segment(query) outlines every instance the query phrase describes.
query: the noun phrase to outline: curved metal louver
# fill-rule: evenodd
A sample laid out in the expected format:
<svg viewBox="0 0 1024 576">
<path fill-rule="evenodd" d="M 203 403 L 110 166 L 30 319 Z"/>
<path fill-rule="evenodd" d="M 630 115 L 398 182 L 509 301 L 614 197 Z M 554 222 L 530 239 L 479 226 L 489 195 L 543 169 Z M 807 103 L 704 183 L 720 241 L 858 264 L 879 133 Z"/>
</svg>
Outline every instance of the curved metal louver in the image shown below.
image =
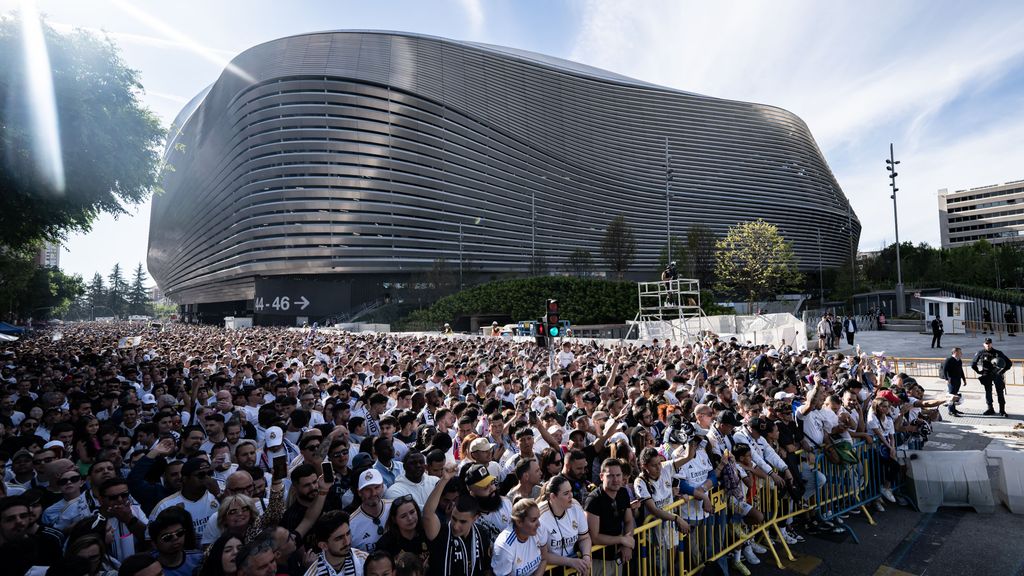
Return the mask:
<svg viewBox="0 0 1024 576">
<path fill-rule="evenodd" d="M 796 115 L 772 106 L 723 100 L 660 87 L 567 61 L 506 48 L 401 33 L 331 32 L 284 38 L 251 48 L 233 61 L 256 82 L 226 72 L 177 117 L 165 155 L 172 167 L 152 205 L 148 268 L 164 292 L 180 303 L 252 298 L 254 276 L 422 272 L 438 257 L 457 260 L 461 233 L 464 256 L 485 273 L 526 271 L 535 250 L 557 267 L 578 246 L 596 254 L 607 223 L 623 214 L 638 236 L 637 268 L 654 268 L 665 240 L 665 147 L 667 138 L 672 176 L 672 233 L 684 237 L 688 226 L 701 222 L 720 234 L 737 222 L 762 218 L 776 224 L 795 247 L 802 268 L 828 267 L 847 262 L 861 227 L 805 124 Z M 840 232 L 850 219 L 852 232 Z"/>
</svg>

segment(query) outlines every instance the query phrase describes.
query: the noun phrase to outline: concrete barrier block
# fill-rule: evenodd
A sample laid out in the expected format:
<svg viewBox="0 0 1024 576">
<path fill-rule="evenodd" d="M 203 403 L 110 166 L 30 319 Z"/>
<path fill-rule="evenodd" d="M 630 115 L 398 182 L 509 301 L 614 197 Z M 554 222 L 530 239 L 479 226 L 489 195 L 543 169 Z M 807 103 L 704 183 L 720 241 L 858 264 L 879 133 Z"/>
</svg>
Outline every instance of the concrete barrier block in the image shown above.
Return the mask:
<svg viewBox="0 0 1024 576">
<path fill-rule="evenodd" d="M 985 451 L 989 459 L 997 461 L 998 467 L 996 494 L 1001 502 L 1014 514 L 1024 514 L 1024 453 L 1015 451 L 990 449 Z"/>
<path fill-rule="evenodd" d="M 948 452 L 926 451 L 912 451 L 910 456 L 907 469 L 908 479 L 914 492 L 919 510 L 926 513 L 934 513 L 941 506 L 973 507 L 977 513 L 995 513 L 995 501 L 987 471 L 987 460 L 984 451 L 954 451 Z"/>
</svg>

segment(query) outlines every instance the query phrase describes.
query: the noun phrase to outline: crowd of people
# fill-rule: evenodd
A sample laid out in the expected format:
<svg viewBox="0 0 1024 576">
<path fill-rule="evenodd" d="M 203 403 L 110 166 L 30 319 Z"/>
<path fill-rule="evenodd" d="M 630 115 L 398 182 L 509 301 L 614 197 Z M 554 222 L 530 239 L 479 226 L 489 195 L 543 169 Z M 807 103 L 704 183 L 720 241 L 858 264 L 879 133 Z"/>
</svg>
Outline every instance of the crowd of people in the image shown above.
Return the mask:
<svg viewBox="0 0 1024 576">
<path fill-rule="evenodd" d="M 659 341 L 608 346 L 582 339 L 558 342 L 554 355 L 530 342 L 493 337 L 425 336 L 263 328 L 232 330 L 194 325 L 82 324 L 32 334 L 0 348 L 0 459 L 5 471 L 0 509 L 0 556 L 15 574 L 157 576 L 273 576 L 538 576 L 546 570 L 600 576 L 620 574 L 639 559 L 633 528 L 656 518 L 684 534 L 709 518 L 712 492 L 723 488 L 748 525 L 755 526 L 764 518 L 742 486 L 760 478 L 796 502 L 813 496 L 819 477 L 812 454 L 825 445 L 862 441 L 880 445 L 890 482 L 895 476 L 897 447 L 911 437 L 924 437 L 939 401 L 923 400 L 923 388 L 878 357 L 739 343 L 709 335 L 690 345 Z M 786 526 L 781 535 L 791 544 L 803 540 L 802 532 L 840 530 L 834 524 L 810 518 Z M 752 539 L 730 556 L 734 569 L 744 574 L 766 549 Z"/>
</svg>

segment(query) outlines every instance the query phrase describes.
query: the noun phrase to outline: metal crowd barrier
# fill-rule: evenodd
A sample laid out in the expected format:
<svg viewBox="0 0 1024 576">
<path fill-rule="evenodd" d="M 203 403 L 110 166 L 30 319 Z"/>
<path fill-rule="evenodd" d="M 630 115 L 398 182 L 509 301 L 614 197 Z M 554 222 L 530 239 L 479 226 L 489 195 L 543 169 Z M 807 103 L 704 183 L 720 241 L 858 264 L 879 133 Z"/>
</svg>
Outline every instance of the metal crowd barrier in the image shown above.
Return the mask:
<svg viewBox="0 0 1024 576">
<path fill-rule="evenodd" d="M 891 357 L 896 373 L 904 373 L 913 377 L 925 377 L 940 378 L 941 368 L 946 358 L 895 357 Z M 1004 380 L 1007 386 L 1024 386 L 1024 359 L 1011 359 L 1012 364 L 1011 369 L 1004 374 Z M 974 355 L 965 349 L 963 358 L 965 375 L 967 380 L 978 380 L 978 375 L 969 367 Z"/>
<path fill-rule="evenodd" d="M 887 479 L 895 492 L 900 492 L 905 480 L 905 472 L 896 463 L 886 464 L 877 445 L 858 442 L 851 445 L 857 463 L 834 463 L 820 450 L 808 455 L 808 462 L 801 462 L 813 470 L 812 495 L 806 500 L 796 499 L 781 491 L 771 479 L 756 478 L 753 488 L 745 490 L 744 500 L 762 513 L 763 521 L 755 526 L 746 526 L 740 514 L 741 502 L 734 496 L 728 496 L 719 485 L 711 494 L 713 512 L 703 513 L 702 502 L 687 496 L 666 506 L 665 510 L 678 514 L 688 521 L 690 532 L 681 534 L 674 522 L 655 519 L 639 526 L 633 531 L 636 544 L 631 561 L 598 560 L 605 546 L 592 546 L 593 576 L 695 576 L 708 564 L 725 562 L 731 554 L 752 539 L 765 546 L 779 569 L 784 569 L 783 557 L 791 561 L 795 559 L 781 531 L 794 517 L 811 513 L 821 520 L 834 521 L 854 510 L 860 509 L 870 524 L 876 524 L 866 506 L 882 497 L 880 488 Z M 575 576 L 576 570 L 549 565 L 547 576 Z M 856 542 L 860 541 L 854 530 L 844 522 L 838 522 Z M 920 449 L 919 443 L 910 442 L 897 450 Z M 800 470 L 791 470 L 795 477 Z"/>
</svg>

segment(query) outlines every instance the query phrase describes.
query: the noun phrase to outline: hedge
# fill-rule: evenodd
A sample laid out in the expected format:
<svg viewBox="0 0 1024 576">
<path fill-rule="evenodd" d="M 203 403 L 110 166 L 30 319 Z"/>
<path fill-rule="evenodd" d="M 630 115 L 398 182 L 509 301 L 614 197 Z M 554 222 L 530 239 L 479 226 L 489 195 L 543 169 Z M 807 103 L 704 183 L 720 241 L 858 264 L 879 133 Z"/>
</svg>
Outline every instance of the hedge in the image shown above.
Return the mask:
<svg viewBox="0 0 1024 576">
<path fill-rule="evenodd" d="M 561 317 L 575 325 L 622 323 L 635 317 L 637 312 L 637 283 L 578 277 L 535 277 L 531 278 L 497 281 L 473 287 L 440 299 L 428 308 L 415 311 L 396 324 L 399 329 L 428 326 L 440 326 L 461 317 L 479 314 L 506 315 L 515 321 L 539 319 L 543 314 L 546 300 L 552 298 L 559 300 Z M 712 314 L 721 311 L 713 304 L 705 305 L 705 313 Z M 702 294 L 702 300 L 711 302 L 709 294 Z"/>
</svg>

